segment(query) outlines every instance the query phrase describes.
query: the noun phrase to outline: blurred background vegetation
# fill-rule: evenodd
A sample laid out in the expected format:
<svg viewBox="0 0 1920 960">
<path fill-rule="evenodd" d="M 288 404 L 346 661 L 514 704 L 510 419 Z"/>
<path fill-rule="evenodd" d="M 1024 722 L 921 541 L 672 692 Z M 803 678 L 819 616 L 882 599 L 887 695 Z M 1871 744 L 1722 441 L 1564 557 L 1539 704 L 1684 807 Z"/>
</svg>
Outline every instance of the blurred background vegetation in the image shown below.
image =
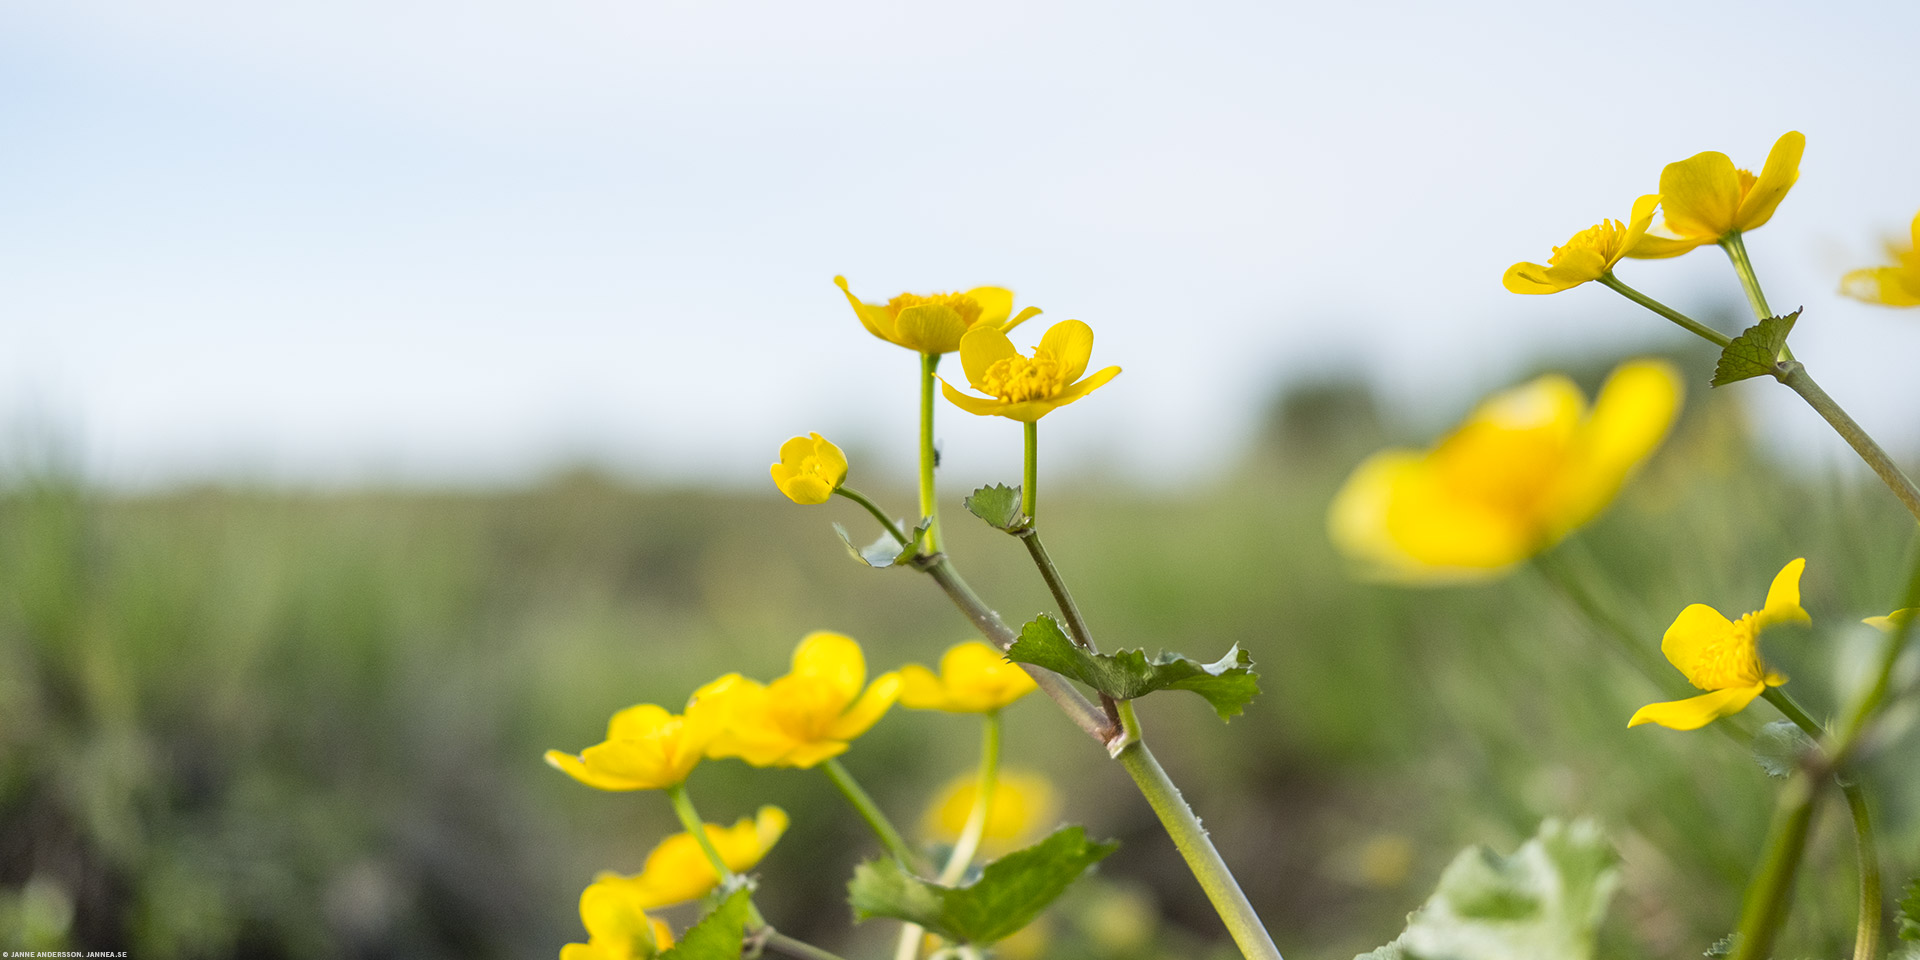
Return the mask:
<svg viewBox="0 0 1920 960">
<path fill-rule="evenodd" d="M 875 670 L 935 658 L 969 631 L 931 582 L 904 570 L 869 571 L 846 558 L 827 521 L 867 529 L 848 504 L 799 509 L 776 495 L 639 487 L 584 469 L 522 491 L 305 493 L 211 486 L 138 496 L 109 492 L 22 450 L 0 503 L 0 945 L 129 950 L 136 957 L 545 957 L 581 935 L 575 901 L 596 869 L 631 871 L 674 823 L 661 796 L 592 792 L 542 765 L 541 751 L 596 743 L 611 712 L 639 701 L 678 705 L 695 685 L 729 669 L 772 678 L 805 631 L 834 628 L 862 640 Z M 1048 477 L 1048 541 L 1107 646 L 1168 647 L 1211 660 L 1237 641 L 1257 656 L 1265 695 L 1226 727 L 1198 697 L 1156 696 L 1140 707 L 1150 741 L 1202 815 L 1288 956 L 1345 958 L 1390 940 L 1459 847 L 1479 842 L 1509 850 L 1546 816 L 1596 816 L 1619 845 L 1626 873 L 1603 943 L 1609 956 L 1694 956 L 1728 931 L 1766 826 L 1774 788 L 1739 741 L 1772 716 L 1764 704 L 1698 734 L 1624 726 L 1635 707 L 1684 692 L 1677 672 L 1647 676 L 1532 567 L 1494 584 L 1421 591 L 1350 581 L 1322 534 L 1326 501 L 1354 463 L 1382 443 L 1429 441 L 1380 405 L 1364 381 L 1331 378 L 1288 389 L 1236 470 L 1207 487 L 1147 494 L 1112 476 Z M 1863 472 L 1780 464 L 1756 448 L 1738 402 L 1746 386 L 1708 394 L 1702 383 L 1668 446 L 1602 519 L 1555 554 L 1653 651 L 1675 612 L 1697 600 L 1735 615 L 1755 607 L 1785 560 L 1807 556 L 1806 601 L 1818 628 L 1771 635 L 1767 654 L 1816 714 L 1834 708 L 1834 684 L 1865 643 L 1856 619 L 1888 610 L 1913 525 Z M 1066 957 L 1223 957 L 1220 925 L 1127 778 L 1038 697 L 1012 708 L 1007 764 L 1052 776 L 1069 818 L 1124 846 L 1014 953 Z M 852 927 L 842 894 L 852 863 L 875 846 L 821 775 L 708 763 L 689 784 L 707 819 L 728 822 L 770 801 L 790 810 L 795 826 L 762 866 L 764 911 L 781 929 L 855 956 L 878 956 L 895 932 L 887 922 Z M 977 731 L 968 718 L 894 710 L 845 760 L 903 824 L 972 761 Z M 1851 841 L 1837 803 L 1824 814 L 1782 955 L 1840 955 L 1850 941 L 1853 901 Z M 1017 543 L 968 519 L 946 490 L 950 550 L 977 587 L 1015 621 L 1050 608 Z M 1901 737 L 1869 769 L 1892 885 L 1920 869 L 1914 738 Z M 902 489 L 871 491 L 899 509 L 912 502 Z M 1589 390 L 1609 364 L 1582 366 Z"/>
</svg>

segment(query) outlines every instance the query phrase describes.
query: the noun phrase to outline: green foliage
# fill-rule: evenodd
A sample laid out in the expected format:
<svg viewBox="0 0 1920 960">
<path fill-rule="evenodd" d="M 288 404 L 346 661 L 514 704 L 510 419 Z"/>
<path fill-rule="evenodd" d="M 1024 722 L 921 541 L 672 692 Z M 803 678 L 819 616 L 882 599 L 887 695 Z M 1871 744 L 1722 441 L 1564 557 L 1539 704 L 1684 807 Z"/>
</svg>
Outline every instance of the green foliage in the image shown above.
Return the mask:
<svg viewBox="0 0 1920 960">
<path fill-rule="evenodd" d="M 911 876 L 891 858 L 860 864 L 848 888 L 856 922 L 880 916 L 910 921 L 954 942 L 986 945 L 1004 939 L 1028 925 L 1090 867 L 1116 850 L 1119 844 L 1087 841 L 1083 827 L 1065 827 L 1038 843 L 987 864 L 975 882 L 952 888 Z"/>
<path fill-rule="evenodd" d="M 1711 381 L 1712 386 L 1719 386 L 1755 377 L 1773 375 L 1779 354 L 1801 311 L 1797 310 L 1790 314 L 1765 318 L 1748 328 L 1724 348 Z"/>
<path fill-rule="evenodd" d="M 1029 522 L 1021 509 L 1021 487 L 1001 484 L 978 487 L 964 502 L 965 509 L 997 529 L 1008 531 L 1023 527 Z"/>
<path fill-rule="evenodd" d="M 1729 934 L 1715 941 L 1702 955 L 1709 960 L 1723 960 L 1733 955 L 1738 936 L 1737 934 Z"/>
<path fill-rule="evenodd" d="M 1119 700 L 1132 700 L 1163 688 L 1193 691 L 1208 700 L 1223 721 L 1239 714 L 1260 691 L 1251 655 L 1236 644 L 1217 663 L 1205 664 L 1175 653 L 1164 652 L 1150 660 L 1142 650 L 1123 650 L 1113 654 L 1093 654 L 1074 644 L 1051 617 L 1043 615 L 1023 626 L 1020 638 L 1008 649 L 1008 659 L 1040 666 L 1082 682 L 1100 692 Z"/>
<path fill-rule="evenodd" d="M 890 534 L 884 534 L 867 547 L 856 547 L 844 526 L 836 522 L 832 526 L 848 551 L 857 561 L 870 567 L 883 568 L 905 563 L 923 551 L 931 521 L 925 520 L 914 527 L 908 544 L 903 546 Z"/>
<path fill-rule="evenodd" d="M 1465 849 L 1444 871 L 1435 892 L 1421 909 L 1410 915 L 1406 931 L 1391 944 L 1355 960 L 1588 960 L 1594 955 L 1596 932 L 1618 881 L 1615 854 L 1597 826 L 1586 820 L 1567 825 L 1550 819 L 1511 856 L 1501 857 L 1484 848 Z"/>
<path fill-rule="evenodd" d="M 1904 889 L 1904 895 L 1897 905 L 1896 922 L 1898 936 L 1903 940 L 1920 941 L 1920 877 L 1916 877 L 1908 882 Z"/>
<path fill-rule="evenodd" d="M 752 891 L 743 885 L 729 894 L 714 910 L 688 930 L 675 946 L 661 953 L 660 960 L 736 960 L 740 957 Z"/>
<path fill-rule="evenodd" d="M 1786 778 L 1797 768 L 1802 756 L 1815 747 L 1814 743 L 1796 724 L 1788 720 L 1777 720 L 1764 725 L 1758 732 L 1752 744 L 1753 757 L 1769 777 Z"/>
</svg>

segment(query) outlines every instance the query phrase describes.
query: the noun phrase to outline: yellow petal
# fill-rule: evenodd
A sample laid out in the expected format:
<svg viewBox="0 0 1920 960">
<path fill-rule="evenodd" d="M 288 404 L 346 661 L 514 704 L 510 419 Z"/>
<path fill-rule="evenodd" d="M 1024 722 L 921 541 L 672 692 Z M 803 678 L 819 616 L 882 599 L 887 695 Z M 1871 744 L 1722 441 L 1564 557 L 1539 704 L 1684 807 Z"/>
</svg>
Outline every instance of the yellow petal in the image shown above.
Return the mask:
<svg viewBox="0 0 1920 960">
<path fill-rule="evenodd" d="M 1123 370 L 1118 366 L 1109 366 L 1067 387 L 1047 401 L 1053 407 L 1064 406 L 1084 397 L 1118 376 Z"/>
<path fill-rule="evenodd" d="M 1649 194 L 1637 198 L 1631 209 L 1627 232 L 1622 240 L 1620 248 L 1613 254 L 1608 263 L 1609 269 L 1637 246 L 1650 228 L 1654 214 L 1661 200 L 1660 194 Z"/>
<path fill-rule="evenodd" d="M 1706 243 L 1713 242 L 1712 237 L 1688 238 L 1674 238 L 1644 232 L 1627 252 L 1627 256 L 1636 259 L 1659 259 L 1675 257 L 1686 253 Z"/>
<path fill-rule="evenodd" d="M 859 694 L 866 678 L 866 665 L 859 643 L 844 635 L 826 631 L 817 631 L 806 636 L 793 653 L 791 676 L 806 677 L 824 685 L 832 692 L 834 700 L 841 705 L 852 702 Z"/>
<path fill-rule="evenodd" d="M 898 343 L 928 354 L 943 354 L 955 350 L 968 328 L 966 322 L 952 307 L 938 303 L 924 303 L 902 308 L 895 319 Z"/>
<path fill-rule="evenodd" d="M 998 361 L 1019 355 L 1018 351 L 1003 331 L 993 327 L 976 325 L 961 339 L 959 349 L 962 365 L 970 386 L 977 388 L 984 380 L 988 369 Z"/>
<path fill-rule="evenodd" d="M 1801 133 L 1791 130 L 1776 141 L 1756 181 L 1739 206 L 1736 223 L 1738 229 L 1745 231 L 1758 228 L 1768 221 L 1781 201 L 1797 180 L 1805 139 Z"/>
<path fill-rule="evenodd" d="M 1071 383 L 1080 377 L 1088 365 L 1094 340 L 1093 330 L 1084 322 L 1070 319 L 1053 325 L 1042 337 L 1039 347 L 1049 352 L 1061 366 L 1060 382 Z"/>
<path fill-rule="evenodd" d="M 1867 302 L 1890 306 L 1920 306 L 1920 275 L 1900 267 L 1878 267 L 1851 271 L 1842 278 L 1841 291 L 1846 296 Z"/>
<path fill-rule="evenodd" d="M 1887 632 L 1891 632 L 1912 618 L 1918 608 L 1903 608 L 1893 611 L 1889 615 L 1865 618 L 1861 622 L 1879 630 Z"/>
<path fill-rule="evenodd" d="M 888 710 L 899 697 L 902 680 L 898 673 L 889 672 L 876 678 L 863 694 L 827 729 L 826 737 L 831 740 L 846 741 L 856 738 L 872 727 Z"/>
<path fill-rule="evenodd" d="M 1800 595 L 1799 582 L 1805 566 L 1805 558 L 1798 558 L 1787 563 L 1773 580 L 1767 595 L 1765 605 L 1756 618 L 1756 626 L 1762 627 L 1785 623 L 1811 624 L 1811 618 L 1800 605 Z"/>
<path fill-rule="evenodd" d="M 674 720 L 674 715 L 664 708 L 653 704 L 641 704 L 616 712 L 609 722 L 607 740 L 635 739 L 653 734 Z"/>
<path fill-rule="evenodd" d="M 1691 681 L 1693 665 L 1699 662 L 1701 653 L 1708 647 L 1725 639 L 1733 629 L 1733 623 L 1709 605 L 1694 603 L 1683 609 L 1664 634 L 1661 649 L 1666 658 Z"/>
<path fill-rule="evenodd" d="M 1530 262 L 1519 262 L 1510 266 L 1503 276 L 1502 282 L 1505 289 L 1514 294 L 1543 295 L 1560 292 L 1593 278 L 1575 279 L 1553 267 Z"/>
<path fill-rule="evenodd" d="M 1551 497 L 1546 520 L 1550 538 L 1555 539 L 1588 522 L 1613 500 L 1628 477 L 1666 438 L 1678 414 L 1685 392 L 1679 372 L 1668 362 L 1657 360 L 1635 360 L 1621 365 L 1612 373 L 1597 396 L 1590 415 L 1573 438 L 1564 473 Z"/>
<path fill-rule="evenodd" d="M 1417 568 L 1418 564 L 1393 540 L 1386 520 L 1393 495 L 1402 475 L 1420 468 L 1421 456 L 1413 451 L 1391 449 L 1376 453 L 1357 466 L 1331 501 L 1328 516 L 1328 535 L 1335 548 L 1350 560 L 1359 562 L 1365 576 L 1394 576 Z"/>
<path fill-rule="evenodd" d="M 582 783 L 602 790 L 617 791 L 647 789 L 647 785 L 629 778 L 610 775 L 603 771 L 591 768 L 578 757 L 556 750 L 548 750 L 544 756 L 545 761 L 556 769 L 566 773 Z"/>
<path fill-rule="evenodd" d="M 941 661 L 941 679 L 946 691 L 947 709 L 960 712 L 984 712 L 1000 709 L 1035 689 L 1035 682 L 1021 667 L 1008 661 L 1004 652 L 978 640 L 955 645 L 944 654 Z"/>
<path fill-rule="evenodd" d="M 884 305 L 876 305 L 864 303 L 851 293 L 846 279 L 842 276 L 834 276 L 834 282 L 843 292 L 865 328 L 875 336 L 890 342 L 899 342 L 893 317 Z"/>
<path fill-rule="evenodd" d="M 943 394 L 947 400 L 969 413 L 982 416 L 999 415 L 1008 405 L 995 398 L 986 398 L 978 397 L 958 391 L 942 378 L 941 383 Z"/>
<path fill-rule="evenodd" d="M 1001 327 L 1011 314 L 1014 295 L 1012 291 L 1004 288 L 989 286 L 983 286 L 968 290 L 965 295 L 980 305 L 980 312 L 973 324 Z"/>
<path fill-rule="evenodd" d="M 899 701 L 902 706 L 912 709 L 947 709 L 948 697 L 938 677 L 930 669 L 918 664 L 909 664 L 900 669 L 901 685 Z"/>
<path fill-rule="evenodd" d="M 849 742 L 838 740 L 823 740 L 814 742 L 799 744 L 782 753 L 777 761 L 756 764 L 762 766 L 776 766 L 800 769 L 810 769 L 822 762 L 845 753 L 850 747 Z"/>
<path fill-rule="evenodd" d="M 1764 690 L 1764 683 L 1715 691 L 1684 700 L 1650 704 L 1641 708 L 1630 718 L 1629 727 L 1652 723 L 1678 730 L 1695 730 L 1718 718 L 1740 711 Z"/>
<path fill-rule="evenodd" d="M 1043 311 L 1040 308 L 1029 306 L 1011 319 L 999 326 L 1002 331 L 1010 331 L 1033 317 L 1041 315 Z"/>
<path fill-rule="evenodd" d="M 1676 235 L 1691 239 L 1717 240 L 1737 228 L 1736 219 L 1741 200 L 1739 176 L 1731 160 L 1723 153 L 1708 151 L 1666 166 L 1661 174 L 1660 189 L 1667 227 Z"/>
</svg>

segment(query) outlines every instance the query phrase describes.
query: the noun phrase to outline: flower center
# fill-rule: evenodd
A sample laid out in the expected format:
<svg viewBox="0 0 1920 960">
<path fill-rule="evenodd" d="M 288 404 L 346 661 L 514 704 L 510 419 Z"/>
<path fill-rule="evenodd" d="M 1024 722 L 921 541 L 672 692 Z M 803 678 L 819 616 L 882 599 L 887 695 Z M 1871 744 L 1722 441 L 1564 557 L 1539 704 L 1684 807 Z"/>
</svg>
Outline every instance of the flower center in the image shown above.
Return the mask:
<svg viewBox="0 0 1920 960">
<path fill-rule="evenodd" d="M 810 743 L 825 740 L 827 731 L 849 705 L 830 685 L 809 678 L 790 675 L 776 680 L 768 688 L 770 717 L 777 728 L 795 740 Z"/>
<path fill-rule="evenodd" d="M 1750 171 L 1742 168 L 1736 168 L 1736 173 L 1739 185 L 1739 196 L 1742 202 L 1751 192 L 1753 187 L 1757 181 L 1756 175 Z"/>
<path fill-rule="evenodd" d="M 1559 265 L 1564 257 L 1573 252 L 1590 250 L 1598 253 L 1605 259 L 1612 261 L 1622 246 L 1627 232 L 1626 226 L 1618 220 L 1605 220 L 1600 223 L 1576 234 L 1565 245 L 1554 248 L 1549 260 L 1549 265 Z"/>
<path fill-rule="evenodd" d="M 1752 685 L 1763 681 L 1764 669 L 1757 652 L 1755 614 L 1749 613 L 1737 620 L 1726 634 L 1706 645 L 1695 658 L 1687 675 L 1688 680 L 1698 688 L 1709 691 Z"/>
<path fill-rule="evenodd" d="M 810 454 L 801 459 L 798 465 L 798 470 L 801 475 L 819 480 L 832 486 L 838 468 L 837 464 L 830 462 L 816 454 Z"/>
<path fill-rule="evenodd" d="M 887 308 L 896 319 L 901 311 L 909 307 L 928 304 L 943 305 L 953 310 L 970 329 L 975 324 L 981 315 L 982 307 L 980 303 L 967 295 L 959 293 L 938 293 L 925 296 L 903 293 L 888 301 Z"/>
<path fill-rule="evenodd" d="M 1036 348 L 1033 358 L 1017 356 L 1007 357 L 994 362 L 985 372 L 977 386 L 981 391 L 995 396 L 1008 403 L 1016 403 L 1054 396 L 1064 390 L 1063 365 L 1045 348 Z"/>
</svg>

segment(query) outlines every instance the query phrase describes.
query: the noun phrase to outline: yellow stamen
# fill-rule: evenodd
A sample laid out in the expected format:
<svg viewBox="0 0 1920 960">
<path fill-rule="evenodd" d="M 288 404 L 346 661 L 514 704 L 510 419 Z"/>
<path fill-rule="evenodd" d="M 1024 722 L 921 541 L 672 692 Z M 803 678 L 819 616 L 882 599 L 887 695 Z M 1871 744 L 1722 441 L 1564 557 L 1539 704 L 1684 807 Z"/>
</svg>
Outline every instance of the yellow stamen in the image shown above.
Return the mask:
<svg viewBox="0 0 1920 960">
<path fill-rule="evenodd" d="M 1689 682 L 1703 690 L 1718 690 L 1755 684 L 1763 681 L 1764 669 L 1757 652 L 1755 614 L 1749 613 L 1733 623 L 1728 633 L 1704 646 L 1686 672 Z"/>
<path fill-rule="evenodd" d="M 1016 403 L 1054 396 L 1065 388 L 1062 367 L 1050 351 L 1038 347 L 1031 359 L 1018 356 L 1007 357 L 994 362 L 985 372 L 977 388 L 1008 403 Z"/>
<path fill-rule="evenodd" d="M 955 311 L 969 328 L 976 323 L 982 313 L 982 305 L 971 297 L 960 293 L 938 293 L 922 296 L 907 293 L 903 293 L 888 301 L 887 308 L 896 318 L 905 308 L 926 304 L 944 305 Z"/>
</svg>

